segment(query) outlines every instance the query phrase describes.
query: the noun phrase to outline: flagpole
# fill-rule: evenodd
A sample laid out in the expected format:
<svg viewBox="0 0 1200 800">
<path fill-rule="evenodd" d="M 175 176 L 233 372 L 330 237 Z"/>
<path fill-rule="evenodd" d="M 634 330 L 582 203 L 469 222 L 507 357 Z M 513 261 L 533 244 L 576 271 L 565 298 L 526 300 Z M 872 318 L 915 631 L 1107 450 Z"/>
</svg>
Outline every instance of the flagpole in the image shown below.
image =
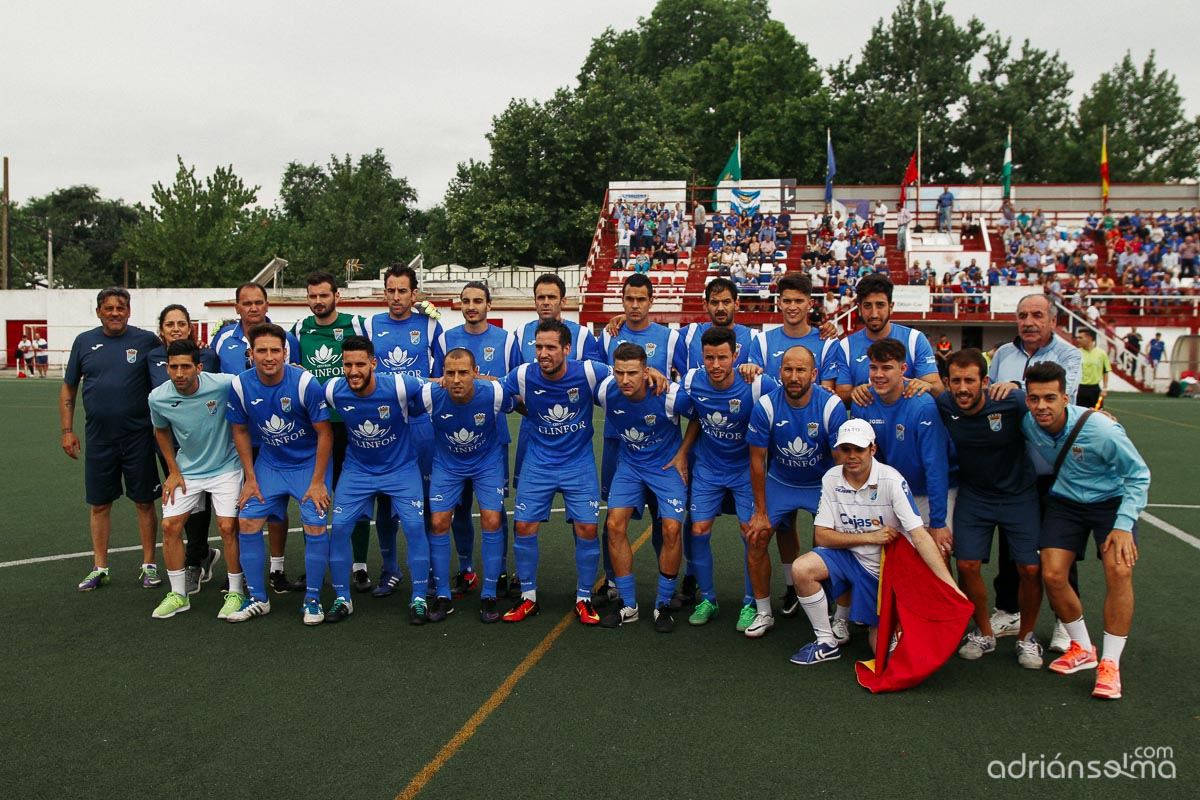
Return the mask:
<svg viewBox="0 0 1200 800">
<path fill-rule="evenodd" d="M 922 127 L 919 123 L 918 128 L 917 155 L 916 203 L 914 211 L 914 225 L 920 225 L 920 198 L 922 166 Z"/>
</svg>

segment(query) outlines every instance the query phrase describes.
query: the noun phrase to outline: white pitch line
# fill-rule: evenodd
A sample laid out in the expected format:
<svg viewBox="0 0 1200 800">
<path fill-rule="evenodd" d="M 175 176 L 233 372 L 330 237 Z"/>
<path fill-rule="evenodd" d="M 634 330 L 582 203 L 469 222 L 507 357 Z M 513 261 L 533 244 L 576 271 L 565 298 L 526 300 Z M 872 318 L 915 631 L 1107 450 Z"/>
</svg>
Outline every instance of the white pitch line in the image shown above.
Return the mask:
<svg viewBox="0 0 1200 800">
<path fill-rule="evenodd" d="M 1151 503 L 1146 506 L 1148 508 L 1160 508 L 1183 509 L 1192 509 L 1190 510 L 1200 509 L 1200 505 L 1174 504 L 1155 504 Z"/>
<path fill-rule="evenodd" d="M 1144 511 L 1140 514 L 1140 518 L 1163 531 L 1200 550 L 1200 539 L 1167 522 Z"/>
<path fill-rule="evenodd" d="M 0 568 L 5 568 L 94 556 L 92 550 L 72 553 L 59 554 L 4 562 L 0 562 Z M 141 545 L 129 546 L 109 549 L 109 553 L 141 552 Z M 552 508 L 550 513 L 565 513 L 566 508 Z M 221 540 L 219 535 L 207 538 L 209 542 Z M 301 532 L 303 528 L 289 528 L 289 533 Z M 478 512 L 472 514 L 472 518 L 479 518 Z M 162 545 L 156 544 L 156 548 Z"/>
</svg>

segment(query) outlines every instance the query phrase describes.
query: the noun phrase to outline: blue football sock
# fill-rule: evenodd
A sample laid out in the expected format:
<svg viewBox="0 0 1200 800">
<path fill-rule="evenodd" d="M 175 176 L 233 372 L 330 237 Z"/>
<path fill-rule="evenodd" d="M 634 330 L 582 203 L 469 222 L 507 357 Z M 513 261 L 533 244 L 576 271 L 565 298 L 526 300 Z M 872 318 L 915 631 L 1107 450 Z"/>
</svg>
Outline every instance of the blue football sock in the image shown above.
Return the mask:
<svg viewBox="0 0 1200 800">
<path fill-rule="evenodd" d="M 451 593 L 449 581 L 450 573 L 451 541 L 449 533 L 437 535 L 431 535 L 429 539 L 430 547 L 430 556 L 432 571 L 436 580 L 436 594 L 440 597 L 450 597 Z"/>
<path fill-rule="evenodd" d="M 423 599 L 427 596 L 430 568 L 430 554 L 429 541 L 424 530 L 423 516 L 407 505 L 401 509 L 400 523 L 406 539 L 407 563 L 412 583 L 412 600 Z"/>
<path fill-rule="evenodd" d="M 306 588 L 305 599 L 319 599 L 330 557 L 330 539 L 328 531 L 315 535 L 305 534 L 305 552 Z"/>
<path fill-rule="evenodd" d="M 748 561 L 748 551 L 749 545 L 747 537 L 743 536 L 742 539 L 744 547 L 744 594 L 743 605 L 753 604 L 755 600 L 755 594 L 751 583 L 749 566 Z"/>
<path fill-rule="evenodd" d="M 713 570 L 713 558 L 711 546 L 711 534 L 699 535 L 694 534 L 689 537 L 692 543 L 692 553 L 688 563 L 689 569 L 693 569 L 703 598 L 715 602 L 715 592 Z"/>
<path fill-rule="evenodd" d="M 501 561 L 499 574 L 504 574 L 508 572 L 508 563 L 507 559 L 509 539 L 509 522 L 506 509 L 501 509 L 501 521 L 500 532 L 502 537 L 501 552 Z"/>
<path fill-rule="evenodd" d="M 615 572 L 612 566 L 609 550 L 609 536 L 606 516 L 600 539 L 603 545 L 601 549 L 604 573 L 606 578 L 606 582 L 615 583 Z"/>
<path fill-rule="evenodd" d="M 377 500 L 376 529 L 382 561 L 383 571 L 402 575 L 398 562 L 398 536 L 399 524 L 396 518 L 392 516 L 390 497 L 379 496 Z"/>
<path fill-rule="evenodd" d="M 330 542 L 329 559 L 329 566 L 330 576 L 336 597 L 349 598 L 349 583 L 352 564 L 352 533 L 353 527 L 349 525 L 338 525 L 333 528 Z"/>
<path fill-rule="evenodd" d="M 482 553 L 484 576 L 481 598 L 496 599 L 497 579 L 502 570 L 504 538 L 501 531 L 484 531 L 482 533 Z"/>
<path fill-rule="evenodd" d="M 633 607 L 637 606 L 634 574 L 626 576 L 619 576 L 615 578 L 615 582 L 623 602 L 625 606 Z"/>
<path fill-rule="evenodd" d="M 267 597 L 266 590 L 266 548 L 261 532 L 253 533 L 239 533 L 239 547 L 240 559 L 247 589 L 248 596 L 260 601 L 265 601 Z"/>
<path fill-rule="evenodd" d="M 599 539 L 585 539 L 575 536 L 575 556 L 577 575 L 577 598 L 586 598 L 590 600 L 592 591 L 600 564 L 601 549 Z"/>
<path fill-rule="evenodd" d="M 658 579 L 657 587 L 656 606 L 669 605 L 675 593 L 677 581 L 677 576 L 668 577 L 660 573 Z"/>
<path fill-rule="evenodd" d="M 521 592 L 536 591 L 537 587 L 536 579 L 539 557 L 537 534 L 527 536 L 515 535 L 513 541 L 514 559 L 517 571 L 521 581 Z"/>
</svg>

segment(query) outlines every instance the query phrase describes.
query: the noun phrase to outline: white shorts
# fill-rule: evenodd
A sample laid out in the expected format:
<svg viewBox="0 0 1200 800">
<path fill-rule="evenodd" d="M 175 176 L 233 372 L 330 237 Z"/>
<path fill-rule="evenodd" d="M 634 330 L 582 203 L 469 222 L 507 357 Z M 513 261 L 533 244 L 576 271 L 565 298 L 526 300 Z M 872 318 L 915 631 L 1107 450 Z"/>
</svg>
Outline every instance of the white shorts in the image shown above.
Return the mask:
<svg viewBox="0 0 1200 800">
<path fill-rule="evenodd" d="M 914 495 L 914 500 L 921 517 L 927 529 L 930 525 L 929 495 L 923 495 L 918 496 Z M 946 527 L 952 529 L 952 524 L 958 489 L 959 488 L 955 487 L 949 489 L 947 493 L 946 509 Z"/>
<path fill-rule="evenodd" d="M 233 471 L 205 478 L 189 478 L 185 475 L 186 493 L 180 490 L 175 491 L 173 501 L 163 503 L 162 517 L 166 518 L 188 514 L 203 509 L 206 493 L 211 494 L 213 511 L 217 517 L 238 518 L 237 502 L 242 488 L 244 475 L 242 468 Z"/>
</svg>

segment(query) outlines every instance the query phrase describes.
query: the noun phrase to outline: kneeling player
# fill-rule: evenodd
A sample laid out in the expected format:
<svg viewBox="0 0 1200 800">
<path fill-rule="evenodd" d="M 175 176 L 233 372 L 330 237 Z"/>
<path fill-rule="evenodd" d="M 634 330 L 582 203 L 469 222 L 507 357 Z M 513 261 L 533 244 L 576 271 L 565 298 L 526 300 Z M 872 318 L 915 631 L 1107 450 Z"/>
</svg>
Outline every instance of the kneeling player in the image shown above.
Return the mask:
<svg viewBox="0 0 1200 800">
<path fill-rule="evenodd" d="M 663 542 L 659 558 L 660 574 L 654 613 L 655 629 L 664 633 L 673 631 L 671 605 L 682 555 L 680 536 L 687 496 L 685 455 L 681 453 L 680 419 L 691 412 L 691 400 L 674 383 L 661 395 L 648 391 L 646 351 L 639 345 L 627 342 L 616 347 L 613 356 L 613 375 L 603 381 L 597 393 L 597 402 L 605 411 L 606 419 L 619 434 L 620 449 L 609 490 L 607 519 L 608 547 L 621 602 L 600 620 L 605 628 L 639 620 L 632 563 L 632 553 L 627 534 L 628 522 L 633 515 L 639 518 L 648 498 L 652 514 L 661 517 Z"/>
<path fill-rule="evenodd" d="M 336 598 L 324 621 L 338 623 L 354 612 L 349 593 L 353 554 L 352 534 L 357 521 L 369 517 L 378 497 L 387 497 L 393 519 L 399 518 L 406 540 L 407 562 L 412 580 L 412 598 L 409 608 L 409 622 L 414 625 L 442 621 L 449 612 L 448 586 L 444 605 L 439 597 L 432 611 L 427 607 L 426 594 L 430 569 L 429 543 L 425 533 L 423 484 L 409 425 L 410 412 L 420 413 L 421 380 L 410 375 L 375 373 L 377 363 L 372 343 L 364 337 L 350 336 L 342 344 L 343 377 L 331 379 L 325 386 L 325 400 L 340 412 L 347 428 L 346 458 L 335 492 L 336 503 L 332 517 L 332 541 L 329 552 L 329 567 Z M 384 564 L 384 574 L 397 574 L 398 564 Z M 445 557 L 448 566 L 448 536 Z"/>
<path fill-rule="evenodd" d="M 166 350 L 168 380 L 149 394 L 151 418 L 168 473 L 163 488 L 163 554 L 172 590 L 151 615 L 156 619 L 166 619 L 191 608 L 186 586 L 182 532 L 192 512 L 204 503 L 206 491 L 210 494 L 229 569 L 229 591 L 217 618 L 225 619 L 244 604 L 243 576 L 240 572 L 237 535 L 237 510 L 243 475 L 224 410 L 233 376 L 202 372 L 198 345 L 187 338 L 172 342 Z M 173 439 L 180 443 L 177 453 Z"/>
</svg>

